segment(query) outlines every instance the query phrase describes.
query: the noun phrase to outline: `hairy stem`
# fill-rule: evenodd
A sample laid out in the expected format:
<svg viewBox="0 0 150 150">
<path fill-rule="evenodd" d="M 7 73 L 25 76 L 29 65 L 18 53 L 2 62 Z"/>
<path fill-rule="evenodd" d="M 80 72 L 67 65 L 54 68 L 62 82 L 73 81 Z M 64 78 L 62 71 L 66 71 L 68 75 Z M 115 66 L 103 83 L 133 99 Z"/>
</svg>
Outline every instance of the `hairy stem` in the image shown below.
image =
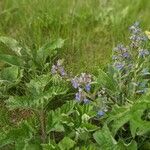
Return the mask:
<svg viewBox="0 0 150 150">
<path fill-rule="evenodd" d="M 40 114 L 39 118 L 40 116 L 40 124 L 41 128 L 40 126 L 41 130 L 41 139 L 43 143 L 45 143 L 47 138 L 46 131 L 46 118 L 45 120 L 46 116 L 45 111 L 41 111 Z"/>
</svg>

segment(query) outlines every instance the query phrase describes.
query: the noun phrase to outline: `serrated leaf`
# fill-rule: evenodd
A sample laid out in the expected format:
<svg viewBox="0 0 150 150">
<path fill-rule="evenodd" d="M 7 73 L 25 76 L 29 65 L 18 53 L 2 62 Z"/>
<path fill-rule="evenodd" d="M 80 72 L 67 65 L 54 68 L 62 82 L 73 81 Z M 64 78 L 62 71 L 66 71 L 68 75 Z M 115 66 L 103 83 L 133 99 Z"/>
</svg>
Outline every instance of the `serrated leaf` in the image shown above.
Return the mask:
<svg viewBox="0 0 150 150">
<path fill-rule="evenodd" d="M 19 109 L 17 108 L 24 109 L 31 109 L 32 107 L 32 103 L 33 103 L 31 98 L 26 96 L 13 96 L 15 97 L 12 96 L 10 97 L 9 98 L 6 102 L 7 106 L 10 110 Z"/>
<path fill-rule="evenodd" d="M 47 129 L 47 133 L 49 133 L 51 131 L 64 131 L 64 128 L 62 124 L 65 120 L 66 122 L 66 117 L 64 116 L 68 116 L 68 118 L 70 114 L 74 112 L 75 101 L 74 103 L 74 101 L 71 101 L 67 102 L 60 107 L 58 108 L 54 111 L 53 110 L 48 113 L 48 118 Z"/>
<path fill-rule="evenodd" d="M 0 148 L 1 148 L 9 144 L 18 144 L 19 147 L 24 147 L 27 142 L 32 138 L 32 133 L 31 133 L 29 128 L 28 127 L 25 123 L 21 123 L 23 124 L 20 124 L 20 126 L 16 128 L 11 128 L 6 132 L 4 134 L 3 138 L 0 139 Z"/>
</svg>

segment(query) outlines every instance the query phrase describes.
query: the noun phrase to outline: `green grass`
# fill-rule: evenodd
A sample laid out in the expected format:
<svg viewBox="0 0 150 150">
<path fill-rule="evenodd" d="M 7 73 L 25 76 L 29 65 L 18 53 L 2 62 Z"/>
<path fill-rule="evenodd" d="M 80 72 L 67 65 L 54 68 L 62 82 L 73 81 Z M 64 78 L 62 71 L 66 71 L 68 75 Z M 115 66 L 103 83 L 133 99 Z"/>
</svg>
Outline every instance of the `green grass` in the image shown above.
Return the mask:
<svg viewBox="0 0 150 150">
<path fill-rule="evenodd" d="M 111 51 L 112 47 L 119 42 L 123 41 L 127 43 L 128 27 L 137 20 L 142 22 L 142 27 L 146 30 L 150 30 L 150 21 L 149 17 L 150 11 L 150 0 L 0 0 L 0 35 L 12 37 L 24 44 L 30 46 L 33 50 L 38 48 L 47 41 L 53 39 L 60 37 L 65 39 L 65 45 L 63 49 L 60 57 L 65 58 L 66 62 L 66 66 L 68 70 L 74 73 L 78 73 L 84 71 L 93 71 L 99 67 L 103 67 L 110 61 Z"/>
</svg>

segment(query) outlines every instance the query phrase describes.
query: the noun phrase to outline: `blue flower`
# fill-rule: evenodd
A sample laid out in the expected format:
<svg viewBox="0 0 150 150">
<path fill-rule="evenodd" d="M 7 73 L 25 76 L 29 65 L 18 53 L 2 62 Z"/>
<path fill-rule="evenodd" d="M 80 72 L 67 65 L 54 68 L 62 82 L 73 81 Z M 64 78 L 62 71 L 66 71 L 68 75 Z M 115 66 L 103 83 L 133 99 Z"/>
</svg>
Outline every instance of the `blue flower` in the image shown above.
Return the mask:
<svg viewBox="0 0 150 150">
<path fill-rule="evenodd" d="M 98 116 L 100 117 L 104 116 L 105 112 L 101 110 L 100 109 L 97 113 Z"/>
<path fill-rule="evenodd" d="M 90 100 L 86 98 L 82 101 L 86 104 L 89 104 L 90 102 Z"/>
<path fill-rule="evenodd" d="M 118 44 L 114 49 L 115 52 L 120 52 L 127 51 L 127 48 L 122 44 Z"/>
<path fill-rule="evenodd" d="M 139 51 L 139 55 L 140 57 L 144 57 L 150 54 L 150 52 L 146 49 L 140 49 Z"/>
<path fill-rule="evenodd" d="M 141 29 L 139 27 L 140 23 L 139 22 L 135 22 L 129 29 L 133 34 L 137 34 L 141 32 Z"/>
<path fill-rule="evenodd" d="M 88 93 L 90 91 L 91 87 L 90 83 L 89 85 L 88 83 L 85 87 L 85 89 Z"/>
<path fill-rule="evenodd" d="M 80 94 L 79 92 L 75 94 L 75 99 L 78 101 L 82 100 L 81 99 L 81 92 Z"/>
<path fill-rule="evenodd" d="M 62 76 L 66 76 L 67 74 L 65 71 L 63 65 L 62 67 L 63 61 L 64 60 L 58 60 L 55 66 L 54 64 L 51 69 L 52 74 L 58 74 Z"/>
<path fill-rule="evenodd" d="M 122 54 L 123 58 L 129 58 L 130 56 L 131 55 L 127 52 L 126 52 Z"/>
<path fill-rule="evenodd" d="M 59 69 L 61 76 L 65 76 L 66 74 L 66 73 L 63 67 L 62 67 Z"/>
<path fill-rule="evenodd" d="M 78 80 L 74 78 L 74 79 L 71 80 L 72 85 L 76 90 L 79 86 Z"/>
<path fill-rule="evenodd" d="M 118 62 L 118 63 L 115 64 L 115 68 L 118 70 L 119 70 L 123 69 L 124 65 L 124 64 Z"/>
</svg>

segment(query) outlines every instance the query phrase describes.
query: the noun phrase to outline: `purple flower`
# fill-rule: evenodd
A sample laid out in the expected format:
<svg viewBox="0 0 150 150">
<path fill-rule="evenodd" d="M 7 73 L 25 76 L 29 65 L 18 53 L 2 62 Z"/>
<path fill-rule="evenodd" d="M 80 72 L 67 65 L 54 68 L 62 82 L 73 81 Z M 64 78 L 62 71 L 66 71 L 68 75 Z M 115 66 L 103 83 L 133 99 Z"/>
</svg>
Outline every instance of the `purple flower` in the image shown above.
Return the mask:
<svg viewBox="0 0 150 150">
<path fill-rule="evenodd" d="M 97 113 L 98 116 L 100 117 L 104 116 L 105 112 L 101 110 L 100 109 Z"/>
<path fill-rule="evenodd" d="M 57 69 L 58 69 L 56 65 L 53 65 L 51 71 L 52 74 L 56 74 L 57 73 Z"/>
<path fill-rule="evenodd" d="M 86 98 L 82 101 L 86 104 L 89 104 L 90 102 L 90 100 Z"/>
<path fill-rule="evenodd" d="M 80 94 L 79 92 L 75 94 L 75 99 L 78 101 L 82 100 L 81 99 L 81 92 Z"/>
<path fill-rule="evenodd" d="M 75 78 L 71 80 L 72 85 L 76 90 L 79 86 L 78 79 L 75 77 Z"/>
<path fill-rule="evenodd" d="M 150 52 L 146 49 L 143 49 L 139 50 L 139 55 L 140 57 L 144 57 L 150 54 Z"/>
<path fill-rule="evenodd" d="M 122 44 L 118 44 L 114 49 L 115 52 L 123 52 L 127 51 L 127 48 Z"/>
<path fill-rule="evenodd" d="M 125 64 L 120 63 L 116 63 L 115 66 L 116 69 L 119 70 L 123 69 L 124 65 Z"/>
<path fill-rule="evenodd" d="M 85 89 L 88 93 L 90 91 L 91 87 L 90 83 L 89 85 L 88 83 L 85 87 Z"/>
<path fill-rule="evenodd" d="M 133 34 L 137 34 L 141 32 L 141 29 L 139 27 L 140 23 L 139 22 L 135 22 L 129 29 Z"/>
<path fill-rule="evenodd" d="M 126 52 L 122 54 L 123 58 L 129 58 L 130 56 L 131 55 L 127 52 Z"/>
<path fill-rule="evenodd" d="M 63 67 L 62 67 L 59 69 L 61 76 L 65 76 L 66 74 L 66 73 Z"/>
<path fill-rule="evenodd" d="M 140 30 L 139 24 L 137 21 L 135 24 L 130 27 L 131 34 L 130 38 L 131 42 L 130 46 L 133 48 L 139 48 L 142 44 L 143 42 L 147 40 L 147 36 L 146 38 L 145 33 L 144 35 L 141 29 Z"/>
<path fill-rule="evenodd" d="M 63 61 L 64 60 L 58 60 L 55 66 L 54 64 L 51 69 L 52 74 L 58 74 L 62 76 L 66 76 L 67 74 L 65 71 L 63 65 L 62 67 Z"/>
<path fill-rule="evenodd" d="M 91 75 L 84 73 L 80 73 L 82 74 L 78 77 L 74 77 L 71 81 L 72 84 L 74 88 L 79 88 L 79 86 L 84 88 L 85 86 L 86 91 L 89 91 L 91 87 L 90 85 L 91 81 Z"/>
</svg>

